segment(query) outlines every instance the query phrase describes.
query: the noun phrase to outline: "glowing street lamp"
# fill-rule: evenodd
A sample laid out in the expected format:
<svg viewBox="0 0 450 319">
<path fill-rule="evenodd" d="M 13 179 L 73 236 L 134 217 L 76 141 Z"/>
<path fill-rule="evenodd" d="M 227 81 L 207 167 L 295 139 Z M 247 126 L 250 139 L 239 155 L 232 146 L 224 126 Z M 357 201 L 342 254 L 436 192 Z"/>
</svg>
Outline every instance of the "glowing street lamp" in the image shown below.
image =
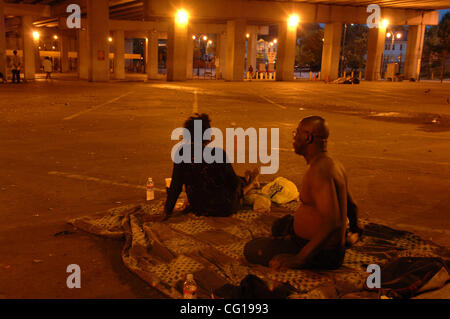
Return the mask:
<svg viewBox="0 0 450 319">
<path fill-rule="evenodd" d="M 35 31 L 31 34 L 33 35 L 33 39 L 36 41 L 38 41 L 40 37 L 40 35 L 38 31 Z"/>
<path fill-rule="evenodd" d="M 274 39 L 273 42 L 275 45 L 277 43 L 277 39 Z"/>
<path fill-rule="evenodd" d="M 187 11 L 183 9 L 181 9 L 177 11 L 175 20 L 177 24 L 183 24 L 181 25 L 187 24 L 189 19 L 189 15 Z"/>
<path fill-rule="evenodd" d="M 397 33 L 396 35 L 397 39 L 399 39 L 403 36 L 402 35 L 401 33 Z"/>
<path fill-rule="evenodd" d="M 204 37 L 203 35 L 203 40 L 206 41 L 207 41 L 208 37 L 205 35 Z"/>
<path fill-rule="evenodd" d="M 113 42 L 113 38 L 112 37 L 108 37 L 108 40 L 109 42 Z"/>
<path fill-rule="evenodd" d="M 52 37 L 56 40 L 59 38 L 57 37 L 59 36 L 55 35 Z"/>
<path fill-rule="evenodd" d="M 387 27 L 389 24 L 389 20 L 385 19 L 383 19 L 381 23 L 381 25 L 383 28 L 387 28 Z"/>
<path fill-rule="evenodd" d="M 196 36 L 194 34 L 192 37 L 193 40 L 196 40 Z"/>
<path fill-rule="evenodd" d="M 246 35 L 246 38 L 249 38 L 250 36 L 250 34 L 248 32 Z"/>
<path fill-rule="evenodd" d="M 300 19 L 298 15 L 297 14 L 293 14 L 288 17 L 288 26 L 291 28 L 296 28 L 298 25 L 300 21 Z"/>
</svg>

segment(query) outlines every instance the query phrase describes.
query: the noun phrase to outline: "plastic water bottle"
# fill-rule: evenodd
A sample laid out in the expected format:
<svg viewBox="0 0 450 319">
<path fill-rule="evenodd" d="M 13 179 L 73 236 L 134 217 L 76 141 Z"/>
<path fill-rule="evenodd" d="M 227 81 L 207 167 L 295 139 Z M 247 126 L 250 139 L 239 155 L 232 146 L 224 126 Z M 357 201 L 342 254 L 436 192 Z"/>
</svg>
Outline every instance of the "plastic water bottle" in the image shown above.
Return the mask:
<svg viewBox="0 0 450 319">
<path fill-rule="evenodd" d="M 146 188 L 147 194 L 146 192 L 146 197 L 147 201 L 154 200 L 154 184 L 152 178 L 150 177 L 147 182 Z"/>
<path fill-rule="evenodd" d="M 195 282 L 193 274 L 188 274 L 186 280 L 184 284 L 183 291 L 183 295 L 184 299 L 196 299 L 197 297 L 197 290 L 198 288 L 196 282 Z"/>
</svg>

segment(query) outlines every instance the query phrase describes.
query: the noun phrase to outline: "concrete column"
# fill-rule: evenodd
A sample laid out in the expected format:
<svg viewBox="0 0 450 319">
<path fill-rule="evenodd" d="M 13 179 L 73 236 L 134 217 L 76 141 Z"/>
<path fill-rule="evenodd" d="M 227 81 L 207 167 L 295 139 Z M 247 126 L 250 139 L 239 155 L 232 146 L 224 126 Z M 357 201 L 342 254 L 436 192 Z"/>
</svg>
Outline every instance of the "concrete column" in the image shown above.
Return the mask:
<svg viewBox="0 0 450 319">
<path fill-rule="evenodd" d="M 192 33 L 189 29 L 187 41 L 186 69 L 186 79 L 192 79 L 193 77 L 193 61 L 194 45 L 194 41 L 192 38 Z"/>
<path fill-rule="evenodd" d="M 78 30 L 78 73 L 79 79 L 85 80 L 89 80 L 90 68 L 90 53 L 89 46 L 90 46 L 88 33 L 87 28 L 83 28 Z M 86 25 L 83 20 L 82 25 Z"/>
<path fill-rule="evenodd" d="M 7 77 L 6 70 L 6 35 L 5 30 L 4 9 L 4 0 L 0 0 L 0 72 L 6 77 Z"/>
<path fill-rule="evenodd" d="M 246 21 L 243 19 L 237 19 L 239 20 L 227 21 L 227 38 L 226 59 L 225 80 L 230 81 L 243 81 L 243 78 L 245 70 L 245 51 L 246 29 Z"/>
<path fill-rule="evenodd" d="M 404 67 L 404 73 L 407 79 L 413 78 L 418 81 L 420 74 L 421 59 L 422 55 L 424 38 L 425 30 L 426 25 L 410 25 L 408 32 L 408 39 Z"/>
<path fill-rule="evenodd" d="M 187 57 L 188 39 L 188 28 L 187 24 L 182 24 L 171 22 L 168 32 L 167 59 L 167 81 L 186 81 L 187 60 L 186 55 Z"/>
<path fill-rule="evenodd" d="M 59 39 L 60 59 L 61 71 L 62 73 L 66 73 L 70 71 L 69 58 L 68 54 L 69 50 L 70 40 L 63 30 Z"/>
<path fill-rule="evenodd" d="M 108 0 L 87 0 L 87 11 L 88 27 L 90 47 L 90 60 L 89 81 L 96 82 L 103 82 L 109 80 L 110 67 L 109 54 L 109 45 L 108 41 L 109 31 L 109 4 Z"/>
<path fill-rule="evenodd" d="M 24 68 L 23 72 L 25 80 L 34 80 L 35 76 L 35 56 L 36 52 L 35 45 L 33 37 L 33 18 L 30 16 L 22 16 L 22 28 L 23 50 L 23 68 Z"/>
<path fill-rule="evenodd" d="M 341 48 L 342 28 L 342 23 L 333 23 L 331 24 L 326 24 L 324 32 L 324 41 L 322 53 L 321 72 L 321 80 L 326 80 L 328 75 L 328 81 L 332 81 L 338 78 L 339 74 L 339 65 Z"/>
<path fill-rule="evenodd" d="M 374 81 L 381 79 L 381 66 L 385 44 L 386 28 L 381 26 L 378 28 L 369 28 L 368 43 L 368 51 L 367 56 L 366 67 L 365 80 Z"/>
<path fill-rule="evenodd" d="M 276 81 L 292 81 L 294 77 L 295 52 L 297 37 L 297 27 L 289 27 L 287 23 L 283 22 L 284 23 L 279 24 L 278 31 L 278 39 L 276 73 Z"/>
<path fill-rule="evenodd" d="M 250 35 L 248 39 L 247 40 L 247 63 L 246 67 L 247 71 L 250 65 L 252 66 L 254 71 L 256 71 L 256 58 L 257 40 L 257 36 L 259 36 L 255 33 L 250 33 Z"/>
<path fill-rule="evenodd" d="M 152 30 L 147 33 L 147 39 L 148 37 L 147 43 L 146 66 L 147 78 L 150 80 L 155 79 L 159 79 L 158 70 L 158 38 L 159 34 L 158 34 L 157 30 Z"/>
<path fill-rule="evenodd" d="M 218 69 L 216 69 L 217 75 L 217 79 L 223 79 L 225 75 L 226 64 L 227 44 L 227 36 L 225 32 L 222 33 L 217 35 L 217 51 L 216 53 L 219 61 L 218 62 Z"/>
<path fill-rule="evenodd" d="M 114 78 L 120 80 L 125 79 L 125 34 L 123 30 L 117 30 L 113 32 L 114 61 Z"/>
</svg>

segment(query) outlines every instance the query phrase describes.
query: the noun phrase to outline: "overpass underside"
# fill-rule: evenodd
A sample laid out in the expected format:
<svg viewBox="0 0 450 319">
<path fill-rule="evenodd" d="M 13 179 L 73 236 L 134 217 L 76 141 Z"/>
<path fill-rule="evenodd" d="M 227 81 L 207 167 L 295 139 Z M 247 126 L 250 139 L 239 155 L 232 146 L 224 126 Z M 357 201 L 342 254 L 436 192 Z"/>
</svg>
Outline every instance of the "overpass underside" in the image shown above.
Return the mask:
<svg viewBox="0 0 450 319">
<path fill-rule="evenodd" d="M 293 77 L 298 25 L 289 25 L 288 17 L 297 14 L 301 23 L 325 23 L 321 78 L 331 80 L 338 77 L 343 24 L 366 24 L 368 15 L 367 4 L 379 4 L 381 8 L 381 18 L 389 20 L 390 25 L 409 25 L 405 70 L 407 78 L 417 78 L 420 72 L 420 62 L 426 25 L 438 24 L 438 12 L 433 10 L 448 7 L 446 1 L 433 0 L 421 1 L 366 0 L 313 1 L 205 0 L 176 1 L 150 0 L 37 0 L 31 1 L 0 0 L 0 72 L 6 73 L 6 53 L 17 48 L 23 56 L 23 67 L 25 79 L 32 80 L 40 63 L 38 50 L 32 33 L 38 30 L 56 33 L 62 72 L 67 72 L 69 68 L 69 54 L 76 55 L 79 78 L 95 82 L 107 81 L 111 78 L 125 79 L 125 38 L 145 38 L 145 68 L 148 79 L 158 79 L 158 39 L 167 38 L 167 81 L 182 81 L 192 78 L 193 44 L 193 34 L 216 34 L 217 74 L 228 81 L 243 81 L 246 55 L 248 65 L 256 66 L 256 42 L 258 34 L 268 34 L 268 25 L 278 24 L 278 48 L 276 80 L 289 82 Z M 380 71 L 387 27 L 381 26 L 369 29 L 368 47 L 365 80 L 377 80 L 381 78 Z M 81 28 L 69 28 L 67 24 L 67 8 L 68 4 L 78 4 L 81 9 Z M 184 9 L 190 14 L 186 23 L 176 22 L 175 16 L 178 9 Z M 114 73 L 110 74 L 110 62 L 109 58 L 111 47 L 113 52 Z M 108 40 L 109 36 L 113 38 L 113 45 Z"/>
</svg>

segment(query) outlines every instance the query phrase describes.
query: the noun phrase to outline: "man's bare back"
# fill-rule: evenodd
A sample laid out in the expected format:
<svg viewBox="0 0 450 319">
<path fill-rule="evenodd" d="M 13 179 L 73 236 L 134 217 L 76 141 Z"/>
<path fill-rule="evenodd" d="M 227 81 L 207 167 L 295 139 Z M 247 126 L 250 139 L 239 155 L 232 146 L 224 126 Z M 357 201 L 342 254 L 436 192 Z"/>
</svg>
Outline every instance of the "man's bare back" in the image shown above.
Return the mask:
<svg viewBox="0 0 450 319">
<path fill-rule="evenodd" d="M 294 216 L 294 229 L 297 236 L 306 239 L 311 240 L 320 229 L 324 223 L 330 222 L 335 223 L 340 225 L 339 230 L 327 239 L 323 246 L 329 248 L 345 245 L 345 230 L 347 214 L 347 180 L 343 166 L 326 155 L 321 155 L 313 161 L 308 168 L 303 178 L 300 194 L 301 204 Z M 338 206 L 338 216 L 333 216 L 332 211 L 326 211 L 320 212 L 317 208 L 318 205 L 317 200 L 321 200 L 317 196 L 313 196 L 313 192 L 320 191 L 321 187 L 325 191 L 331 189 L 332 200 L 337 200 Z"/>
</svg>

